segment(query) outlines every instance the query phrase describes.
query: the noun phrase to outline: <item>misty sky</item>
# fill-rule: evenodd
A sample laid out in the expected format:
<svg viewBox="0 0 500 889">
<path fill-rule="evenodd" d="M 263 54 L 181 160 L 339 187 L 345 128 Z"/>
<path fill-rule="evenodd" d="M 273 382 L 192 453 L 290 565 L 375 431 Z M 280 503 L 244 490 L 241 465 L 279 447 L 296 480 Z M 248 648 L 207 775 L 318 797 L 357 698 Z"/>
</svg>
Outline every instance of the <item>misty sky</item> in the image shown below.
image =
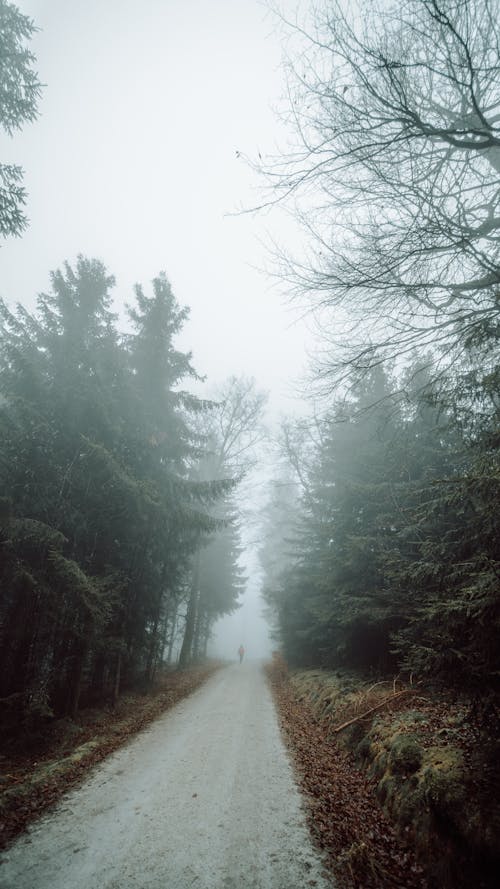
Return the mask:
<svg viewBox="0 0 500 889">
<path fill-rule="evenodd" d="M 40 119 L 12 139 L 2 139 L 2 159 L 24 165 L 30 227 L 21 239 L 10 239 L 0 252 L 0 293 L 10 303 L 18 300 L 32 306 L 36 293 L 48 287 L 48 272 L 79 253 L 100 257 L 117 277 L 116 299 L 120 305 L 130 299 L 133 282 L 147 282 L 162 269 L 167 272 L 179 302 L 191 306 L 191 316 L 181 346 L 193 349 L 195 367 L 215 382 L 233 374 L 253 375 L 270 393 L 274 409 L 293 407 L 292 382 L 304 370 L 306 329 L 285 307 L 274 281 L 257 271 L 270 262 L 261 243 L 271 222 L 267 216 L 232 216 L 228 214 L 259 199 L 258 181 L 236 152 L 255 156 L 274 150 L 284 135 L 273 110 L 284 90 L 280 42 L 266 6 L 257 0 L 88 0 L 84 3 L 61 0 L 21 0 L 20 9 L 32 16 L 41 30 L 33 42 L 40 78 L 46 85 L 40 105 Z M 296 236 L 285 216 L 279 219 L 279 235 Z"/>
<path fill-rule="evenodd" d="M 101 258 L 117 278 L 115 297 L 119 307 L 131 299 L 133 283 L 150 281 L 161 269 L 167 271 L 179 303 L 191 306 L 191 316 L 179 346 L 193 350 L 195 368 L 215 384 L 232 374 L 254 376 L 259 386 L 270 391 L 270 417 L 298 408 L 293 383 L 304 371 L 311 339 L 305 324 L 287 309 L 274 280 L 257 271 L 271 262 L 262 244 L 269 226 L 282 241 L 298 239 L 292 224 L 285 216 L 230 215 L 233 210 L 259 202 L 259 181 L 237 154 L 264 155 L 286 139 L 274 110 L 283 94 L 282 48 L 267 6 L 257 0 L 89 0 L 83 3 L 60 0 L 18 0 L 21 10 L 33 17 L 40 30 L 32 44 L 40 79 L 45 84 L 38 120 L 11 139 L 2 138 L 2 160 L 24 166 L 30 225 L 21 239 L 9 239 L 0 250 L 0 293 L 10 305 L 18 301 L 32 308 L 37 293 L 48 288 L 48 272 L 80 253 Z M 263 654 L 262 624 L 259 620 L 258 578 L 252 569 L 245 608 L 219 629 L 219 641 L 228 657 L 242 640 L 251 654 Z"/>
</svg>

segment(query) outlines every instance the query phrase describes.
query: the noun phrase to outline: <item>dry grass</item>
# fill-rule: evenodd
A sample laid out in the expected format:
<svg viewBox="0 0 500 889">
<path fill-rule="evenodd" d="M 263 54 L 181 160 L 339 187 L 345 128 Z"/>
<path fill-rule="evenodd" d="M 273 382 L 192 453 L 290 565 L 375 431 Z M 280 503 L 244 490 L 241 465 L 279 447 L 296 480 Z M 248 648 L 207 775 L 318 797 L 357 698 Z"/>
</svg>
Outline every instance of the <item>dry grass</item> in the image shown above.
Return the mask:
<svg viewBox="0 0 500 889">
<path fill-rule="evenodd" d="M 411 691 L 412 687 L 406 685 L 398 679 L 379 681 L 375 683 L 364 683 L 357 678 L 328 671 L 309 670 L 294 672 L 291 677 L 291 683 L 299 699 L 307 702 L 317 717 L 326 722 L 332 730 L 341 724 L 360 717 L 365 713 L 378 707 L 386 700 L 390 704 L 392 696 L 398 701 L 397 695 L 402 691 Z"/>
</svg>

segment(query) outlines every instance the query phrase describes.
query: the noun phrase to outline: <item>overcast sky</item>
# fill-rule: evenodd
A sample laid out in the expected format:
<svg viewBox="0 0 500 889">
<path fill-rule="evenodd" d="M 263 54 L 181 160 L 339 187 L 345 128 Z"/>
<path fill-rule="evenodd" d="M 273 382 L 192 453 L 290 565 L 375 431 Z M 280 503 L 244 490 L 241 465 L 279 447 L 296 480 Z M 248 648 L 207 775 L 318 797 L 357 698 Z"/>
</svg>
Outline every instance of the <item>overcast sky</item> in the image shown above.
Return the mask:
<svg viewBox="0 0 500 889">
<path fill-rule="evenodd" d="M 180 303 L 191 306 L 191 316 L 181 346 L 193 349 L 195 367 L 215 382 L 235 373 L 255 376 L 259 384 L 270 391 L 273 411 L 293 409 L 292 382 L 304 371 L 307 330 L 286 308 L 274 281 L 257 271 L 270 262 L 260 241 L 271 223 L 267 217 L 233 216 L 229 213 L 258 200 L 258 180 L 236 152 L 254 156 L 275 150 L 283 135 L 273 109 L 279 102 L 284 86 L 279 39 L 265 4 L 255 0 L 18 0 L 20 8 L 34 19 L 40 30 L 33 42 L 39 76 L 45 84 L 38 120 L 13 138 L 2 140 L 2 158 L 24 166 L 30 226 L 21 239 L 10 239 L 0 251 L 0 294 L 10 303 L 20 301 L 31 307 L 38 292 L 48 287 L 48 271 L 81 253 L 101 258 L 117 278 L 116 299 L 120 305 L 130 299 L 134 281 L 146 282 L 165 269 Z M 279 222 L 280 237 L 297 237 L 284 216 Z"/>
<path fill-rule="evenodd" d="M 259 202 L 258 180 L 238 154 L 266 155 L 287 137 L 274 114 L 284 90 L 281 44 L 265 4 L 254 0 L 17 0 L 20 9 L 31 16 L 40 30 L 32 42 L 43 87 L 39 119 L 12 139 L 2 138 L 2 160 L 24 166 L 30 225 L 23 238 L 7 240 L 0 250 L 0 293 L 10 305 L 18 301 L 33 308 L 37 293 L 49 287 L 49 272 L 81 253 L 102 259 L 117 279 L 115 295 L 119 307 L 131 299 L 134 282 L 146 282 L 165 269 L 179 302 L 192 308 L 180 347 L 193 350 L 195 368 L 215 384 L 232 374 L 254 376 L 259 386 L 269 391 L 271 418 L 283 411 L 299 410 L 293 383 L 304 371 L 311 342 L 305 322 L 296 322 L 274 281 L 258 271 L 270 263 L 262 244 L 269 226 L 284 242 L 298 237 L 287 217 L 231 215 L 236 209 Z M 249 554 L 250 581 L 244 610 L 218 628 L 219 651 L 230 657 L 242 640 L 252 655 L 266 653 L 265 629 L 260 618 L 259 584 L 254 554 Z M 285 0 L 284 7 L 295 8 L 295 0 Z"/>
</svg>

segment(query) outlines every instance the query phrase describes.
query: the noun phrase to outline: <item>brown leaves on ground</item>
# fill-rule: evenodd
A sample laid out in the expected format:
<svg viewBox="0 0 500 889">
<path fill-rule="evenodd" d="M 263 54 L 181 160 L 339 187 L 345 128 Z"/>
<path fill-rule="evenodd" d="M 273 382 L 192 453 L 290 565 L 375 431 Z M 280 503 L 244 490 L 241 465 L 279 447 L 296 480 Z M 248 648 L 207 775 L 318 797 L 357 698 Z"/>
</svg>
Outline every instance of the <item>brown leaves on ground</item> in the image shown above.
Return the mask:
<svg viewBox="0 0 500 889">
<path fill-rule="evenodd" d="M 180 700 L 189 695 L 211 676 L 219 666 L 215 663 L 209 663 L 182 671 L 166 673 L 150 694 L 130 693 L 122 696 L 114 710 L 107 708 L 83 710 L 75 720 L 60 720 L 54 725 L 50 742 L 45 747 L 42 755 L 11 754 L 1 756 L 2 774 L 0 788 L 0 849 L 9 842 L 46 809 L 57 801 L 65 791 L 82 780 L 89 769 L 98 763 Z"/>
<path fill-rule="evenodd" d="M 317 719 L 304 701 L 298 701 L 286 677 L 270 669 L 270 678 L 285 738 L 289 746 L 302 788 L 305 792 L 309 823 L 316 842 L 325 852 L 339 887 L 343 889 L 424 889 L 427 883 L 411 849 L 397 836 L 394 828 L 383 812 L 369 783 L 358 769 L 351 755 L 341 748 L 334 739 L 328 738 L 325 724 Z"/>
</svg>

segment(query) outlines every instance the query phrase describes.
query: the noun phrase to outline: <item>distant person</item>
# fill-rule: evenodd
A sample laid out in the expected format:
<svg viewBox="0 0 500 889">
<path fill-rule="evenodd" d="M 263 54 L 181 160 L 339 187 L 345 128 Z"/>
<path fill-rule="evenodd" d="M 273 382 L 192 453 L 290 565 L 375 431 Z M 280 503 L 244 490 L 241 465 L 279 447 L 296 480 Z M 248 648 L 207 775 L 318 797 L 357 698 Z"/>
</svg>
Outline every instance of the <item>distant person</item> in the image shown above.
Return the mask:
<svg viewBox="0 0 500 889">
<path fill-rule="evenodd" d="M 242 663 L 244 657 L 245 651 L 243 644 L 241 644 L 238 650 L 238 652 L 240 664 Z"/>
</svg>

